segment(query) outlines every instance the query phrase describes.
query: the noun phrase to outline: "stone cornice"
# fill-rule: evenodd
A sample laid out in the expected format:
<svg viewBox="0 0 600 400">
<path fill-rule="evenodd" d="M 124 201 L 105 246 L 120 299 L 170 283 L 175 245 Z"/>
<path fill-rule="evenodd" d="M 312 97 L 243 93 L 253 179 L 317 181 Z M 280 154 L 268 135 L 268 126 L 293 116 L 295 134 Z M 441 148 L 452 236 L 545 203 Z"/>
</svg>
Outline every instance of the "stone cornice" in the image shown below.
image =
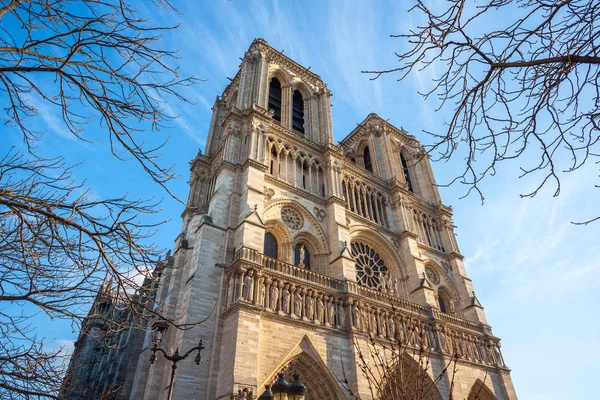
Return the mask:
<svg viewBox="0 0 600 400">
<path fill-rule="evenodd" d="M 375 120 L 376 121 L 382 123 L 387 129 L 387 133 L 392 133 L 404 142 L 410 143 L 414 147 L 418 149 L 420 145 L 416 138 L 405 131 L 399 129 L 373 112 L 371 113 L 360 123 L 343 139 L 339 143 L 341 149 L 344 150 L 352 146 L 357 141 L 364 136 L 363 130 L 367 128 L 367 123 Z"/>
<path fill-rule="evenodd" d="M 355 176 L 365 182 L 378 187 L 383 191 L 390 192 L 390 186 L 387 181 L 384 180 L 365 170 L 351 162 L 346 159 L 344 159 L 343 163 L 342 174 L 350 172 Z"/>
<path fill-rule="evenodd" d="M 320 76 L 312 72 L 295 61 L 284 55 L 283 51 L 279 52 L 272 47 L 263 39 L 255 39 L 248 50 L 248 54 L 253 50 L 257 50 L 263 53 L 268 57 L 270 61 L 274 61 L 288 69 L 290 71 L 318 87 L 322 88 L 326 88 L 325 84 L 322 80 Z"/>
<path fill-rule="evenodd" d="M 326 201 L 327 205 L 334 204 L 338 204 L 344 207 L 344 209 L 347 205 L 347 202 L 343 199 L 337 196 L 333 195 L 331 195 Z"/>
<path fill-rule="evenodd" d="M 396 234 L 395 232 L 375 222 L 361 216 L 346 208 L 346 213 L 350 215 L 350 217 L 363 224 L 370 227 L 375 230 L 380 230 L 391 235 L 395 236 Z"/>
<path fill-rule="evenodd" d="M 250 158 L 246 160 L 242 166 L 244 170 L 245 169 L 249 167 L 252 167 L 264 172 L 268 169 L 267 166 L 260 162 Z"/>
</svg>

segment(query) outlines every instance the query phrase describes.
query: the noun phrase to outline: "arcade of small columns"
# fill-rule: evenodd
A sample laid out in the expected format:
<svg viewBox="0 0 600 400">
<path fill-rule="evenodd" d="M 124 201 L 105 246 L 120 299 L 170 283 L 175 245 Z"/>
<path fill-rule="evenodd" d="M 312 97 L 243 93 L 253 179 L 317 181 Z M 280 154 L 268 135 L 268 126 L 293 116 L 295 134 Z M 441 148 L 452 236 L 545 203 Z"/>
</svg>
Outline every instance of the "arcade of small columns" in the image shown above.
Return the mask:
<svg viewBox="0 0 600 400">
<path fill-rule="evenodd" d="M 235 255 L 235 261 L 227 270 L 227 293 L 225 309 L 229 310 L 236 305 L 248 305 L 261 312 L 268 312 L 276 316 L 331 329 L 354 332 L 404 344 L 410 347 L 427 349 L 438 353 L 455 355 L 462 359 L 485 365 L 505 367 L 498 339 L 491 335 L 487 328 L 459 318 L 445 316 L 437 310 L 409 302 L 400 298 L 392 291 L 384 293 L 359 286 L 356 282 L 338 280 L 316 273 L 304 274 L 302 279 L 297 276 L 302 269 L 281 262 L 269 263 L 268 259 L 255 250 L 243 248 Z"/>
<path fill-rule="evenodd" d="M 344 197 L 346 201 L 346 208 L 351 211 L 384 227 L 389 228 L 388 218 L 386 209 L 387 201 L 385 195 L 380 191 L 358 179 L 344 174 L 342 181 L 342 188 Z"/>
<path fill-rule="evenodd" d="M 303 151 L 294 149 L 270 136 L 267 139 L 267 159 L 268 173 L 272 176 L 277 179 L 321 197 L 325 197 L 325 177 L 322 166 L 322 162 L 318 158 Z"/>
</svg>

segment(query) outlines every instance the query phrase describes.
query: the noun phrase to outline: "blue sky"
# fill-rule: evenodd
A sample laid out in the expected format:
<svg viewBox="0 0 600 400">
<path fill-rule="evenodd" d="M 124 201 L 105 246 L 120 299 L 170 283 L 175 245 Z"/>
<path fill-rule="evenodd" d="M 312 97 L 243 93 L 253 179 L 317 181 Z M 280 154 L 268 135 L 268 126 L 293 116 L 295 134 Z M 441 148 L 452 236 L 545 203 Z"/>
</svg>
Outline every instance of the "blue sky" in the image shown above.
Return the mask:
<svg viewBox="0 0 600 400">
<path fill-rule="evenodd" d="M 517 178 L 519 163 L 500 166 L 497 175 L 484 182 L 485 205 L 476 197 L 459 200 L 466 190 L 459 185 L 441 189 L 444 204 L 453 205 L 459 244 L 476 291 L 496 335 L 502 338 L 504 357 L 510 367 L 517 392 L 522 399 L 574 399 L 590 397 L 600 368 L 596 360 L 600 357 L 599 333 L 600 275 L 599 223 L 579 228 L 569 222 L 596 216 L 600 202 L 600 189 L 593 190 L 590 181 L 598 177 L 597 166 L 591 165 L 565 177 L 560 197 L 554 198 L 550 187 L 533 199 L 521 199 L 519 195 L 535 188 L 536 181 Z M 399 83 L 393 75 L 372 82 L 360 70 L 396 66 L 394 51 L 400 50 L 400 42 L 388 36 L 402 31 L 415 23 L 407 12 L 407 2 L 389 1 L 235 1 L 215 0 L 208 2 L 177 2 L 180 14 L 151 8 L 139 2 L 141 12 L 152 11 L 155 22 L 182 23 L 179 30 L 165 33 L 164 46 L 180 49 L 182 75 L 193 75 L 206 81 L 184 91 L 194 105 L 169 103 L 170 111 L 182 116 L 161 134 L 172 137 L 163 157 L 164 164 L 173 164 L 181 177 L 171 187 L 182 199 L 187 196 L 188 163 L 205 143 L 213 102 L 236 72 L 242 56 L 255 37 L 262 37 L 271 45 L 321 76 L 333 93 L 333 124 L 335 139 L 340 140 L 370 113 L 374 112 L 426 142 L 421 130 L 438 128 L 449 115 L 450 109 L 434 112 L 436 105 L 433 100 L 426 102 L 416 93 L 429 85 L 432 77 L 429 73 L 418 73 Z M 86 161 L 76 172 L 77 178 L 86 179 L 96 195 L 103 197 L 129 192 L 139 197 L 167 197 L 134 163 L 119 162 L 108 156 L 106 139 L 94 144 L 81 143 L 64 132 L 58 111 L 40 105 L 40 116 L 34 123 L 48 130 L 39 151 L 54 155 L 58 148 L 71 162 Z M 162 218 L 172 220 L 156 234 L 157 244 L 170 248 L 180 228 L 181 205 L 168 198 L 164 198 Z M 56 339 L 55 343 L 67 343 L 76 336 L 68 324 L 54 323 L 43 327 L 47 337 Z M 460 166 L 460 159 L 432 165 L 439 184 L 447 182 Z M 7 140 L 3 140 L 1 147 L 22 146 L 19 134 L 4 127 Z M 96 131 L 90 136 L 101 138 Z"/>
</svg>

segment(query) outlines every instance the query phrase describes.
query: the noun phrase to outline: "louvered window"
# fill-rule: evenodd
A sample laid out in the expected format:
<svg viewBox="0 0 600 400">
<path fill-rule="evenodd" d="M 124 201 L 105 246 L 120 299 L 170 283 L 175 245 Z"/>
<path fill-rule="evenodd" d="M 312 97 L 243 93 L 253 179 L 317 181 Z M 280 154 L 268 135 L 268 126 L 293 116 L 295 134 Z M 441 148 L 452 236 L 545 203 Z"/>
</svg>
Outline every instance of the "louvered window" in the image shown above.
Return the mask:
<svg viewBox="0 0 600 400">
<path fill-rule="evenodd" d="M 304 103 L 302 95 L 298 90 L 295 90 L 293 94 L 293 109 L 292 128 L 297 131 L 301 133 L 305 133 L 304 122 Z"/>
<path fill-rule="evenodd" d="M 269 90 L 269 94 L 268 109 L 273 112 L 273 119 L 278 120 L 276 121 L 281 121 L 281 107 L 282 91 L 280 81 L 276 78 L 272 78 L 270 83 Z"/>
<path fill-rule="evenodd" d="M 363 151 L 363 157 L 365 168 L 366 169 L 372 172 L 373 172 L 372 160 L 371 159 L 369 148 L 370 147 L 366 146 L 365 147 Z"/>
<path fill-rule="evenodd" d="M 410 175 L 409 169 L 406 161 L 403 155 L 401 153 L 400 158 L 401 156 L 401 162 L 405 180 L 409 190 L 412 192 L 414 191 L 413 188 L 411 180 Z"/>
</svg>

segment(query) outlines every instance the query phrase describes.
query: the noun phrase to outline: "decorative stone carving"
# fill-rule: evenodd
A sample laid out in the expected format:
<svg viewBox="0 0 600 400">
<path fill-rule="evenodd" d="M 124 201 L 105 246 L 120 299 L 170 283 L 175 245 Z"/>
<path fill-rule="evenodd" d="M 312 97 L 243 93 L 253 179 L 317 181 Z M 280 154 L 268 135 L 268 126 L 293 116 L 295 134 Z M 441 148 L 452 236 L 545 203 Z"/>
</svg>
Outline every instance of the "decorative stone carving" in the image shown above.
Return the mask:
<svg viewBox="0 0 600 400">
<path fill-rule="evenodd" d="M 438 273 L 430 266 L 425 266 L 425 272 L 427 277 L 433 284 L 438 285 L 440 282 L 440 278 Z"/>
<path fill-rule="evenodd" d="M 305 253 L 306 253 L 304 245 L 300 245 L 299 254 L 299 261 L 298 266 L 302 268 L 306 267 L 305 266 Z"/>
<path fill-rule="evenodd" d="M 327 303 L 327 319 L 326 324 L 329 325 L 335 325 L 335 306 L 333 297 L 331 297 Z"/>
<path fill-rule="evenodd" d="M 317 219 L 319 222 L 323 222 L 325 220 L 326 214 L 325 210 L 315 207 L 313 210 Z"/>
<path fill-rule="evenodd" d="M 290 293 L 287 285 L 283 288 L 282 295 L 282 310 L 285 314 L 289 314 L 290 312 Z"/>
<path fill-rule="evenodd" d="M 342 328 L 346 328 L 345 317 L 345 311 L 344 309 L 342 300 L 338 300 L 337 305 L 337 326 Z"/>
<path fill-rule="evenodd" d="M 383 290 L 385 289 L 385 276 L 387 273 L 387 268 L 382 258 L 369 246 L 362 242 L 351 242 L 351 254 L 355 261 L 355 265 L 357 277 L 357 282 L 361 285 L 374 289 Z"/>
<path fill-rule="evenodd" d="M 302 228 L 304 223 L 302 216 L 296 211 L 289 207 L 283 207 L 281 211 L 281 216 L 282 220 L 286 226 L 293 230 L 298 230 Z"/>
<path fill-rule="evenodd" d="M 264 194 L 265 200 L 269 200 L 274 196 L 275 192 L 273 189 L 266 186 L 264 188 Z"/>
<path fill-rule="evenodd" d="M 352 327 L 355 329 L 360 330 L 360 311 L 357 305 L 358 304 L 353 304 L 352 307 Z"/>
<path fill-rule="evenodd" d="M 305 316 L 308 320 L 312 319 L 313 313 L 313 302 L 312 293 L 307 293 L 305 301 Z"/>
<path fill-rule="evenodd" d="M 252 301 L 253 279 L 253 271 L 249 270 L 246 275 L 244 279 L 243 292 L 243 298 L 248 301 Z"/>
<path fill-rule="evenodd" d="M 273 310 L 277 310 L 277 303 L 279 295 L 279 290 L 276 282 L 274 282 L 271 287 L 270 300 L 270 308 Z"/>
<path fill-rule="evenodd" d="M 300 318 L 302 313 L 302 296 L 300 292 L 300 290 L 296 290 L 293 297 L 294 299 L 294 314 L 298 317 Z"/>
<path fill-rule="evenodd" d="M 254 399 L 253 394 L 253 392 L 247 388 L 243 387 L 245 388 L 238 390 L 238 393 L 235 395 L 234 400 L 250 400 Z"/>
</svg>

